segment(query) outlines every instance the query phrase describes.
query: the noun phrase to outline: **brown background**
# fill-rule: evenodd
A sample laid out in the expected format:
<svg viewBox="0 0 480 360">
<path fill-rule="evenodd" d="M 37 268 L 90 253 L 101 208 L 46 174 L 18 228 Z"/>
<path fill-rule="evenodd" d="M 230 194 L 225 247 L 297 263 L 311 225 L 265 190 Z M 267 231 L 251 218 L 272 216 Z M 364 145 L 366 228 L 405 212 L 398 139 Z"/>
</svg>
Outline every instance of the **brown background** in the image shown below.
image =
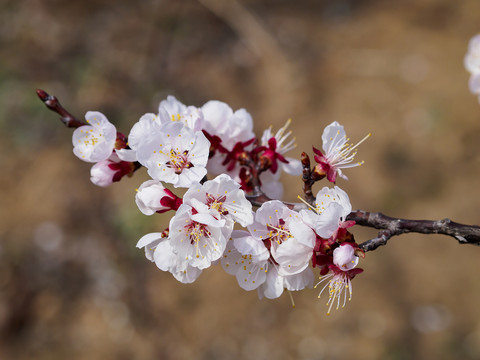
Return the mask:
<svg viewBox="0 0 480 360">
<path fill-rule="evenodd" d="M 0 329 L 0 359 L 323 359 L 480 359 L 480 280 L 480 248 L 459 245 L 452 239 L 439 236 L 404 235 L 371 253 L 360 264 L 366 271 L 354 280 L 354 297 L 347 307 L 326 317 L 325 298 L 318 300 L 316 289 L 294 294 L 297 305 L 293 310 L 287 295 L 272 301 L 258 300 L 256 293 L 240 290 L 235 279 L 216 267 L 208 270 L 192 285 L 182 285 L 147 261 L 134 244 L 145 233 L 163 230 L 170 216 L 143 217 L 133 202 L 135 188 L 147 177 L 144 171 L 107 189 L 97 188 L 89 182 L 89 165 L 78 160 L 71 152 L 71 132 L 35 98 L 36 87 L 56 95 L 69 110 L 81 118 L 87 110 L 100 110 L 126 134 L 142 114 L 156 111 L 159 101 L 171 93 L 187 104 L 199 106 L 211 99 L 223 100 L 236 109 L 244 106 L 253 116 L 257 135 L 271 123 L 276 129 L 290 117 L 299 145 L 291 157 L 321 144 L 322 127 L 337 119 L 355 141 L 371 131 L 374 135 L 360 148 L 359 157 L 366 165 L 347 172 L 351 180 L 337 183 L 350 194 L 353 207 L 407 218 L 449 218 L 466 223 L 479 223 L 480 105 L 468 91 L 463 59 L 469 39 L 480 31 L 480 1 L 410 0 L 397 1 L 366 0 L 270 0 L 233 2 L 229 0 L 114 1 L 4 0 L 0 2 Z M 301 191 L 301 182 L 286 176 L 286 199 L 293 200 Z M 353 228 L 358 242 L 375 235 L 374 230 Z"/>
</svg>

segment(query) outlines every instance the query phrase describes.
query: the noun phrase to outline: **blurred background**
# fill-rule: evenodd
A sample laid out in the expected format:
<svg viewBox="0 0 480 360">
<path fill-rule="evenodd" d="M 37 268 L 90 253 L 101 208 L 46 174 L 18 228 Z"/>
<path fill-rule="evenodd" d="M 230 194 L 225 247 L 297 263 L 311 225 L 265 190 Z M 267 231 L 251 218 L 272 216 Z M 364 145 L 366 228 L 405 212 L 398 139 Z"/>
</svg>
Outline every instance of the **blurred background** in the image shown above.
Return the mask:
<svg viewBox="0 0 480 360">
<path fill-rule="evenodd" d="M 293 309 L 286 294 L 274 301 L 258 300 L 256 292 L 245 292 L 219 266 L 208 270 L 192 285 L 183 285 L 148 261 L 134 245 L 145 233 L 163 230 L 171 215 L 146 217 L 138 211 L 134 202 L 135 189 L 148 177 L 144 170 L 106 189 L 95 187 L 89 180 L 90 164 L 81 162 L 72 154 L 71 133 L 35 96 L 36 87 L 55 95 L 69 111 L 81 119 L 88 110 L 100 110 L 125 134 L 144 112 L 157 112 L 158 103 L 171 93 L 187 105 L 199 106 L 212 99 L 224 100 L 235 109 L 246 108 L 253 116 L 257 135 L 270 125 L 277 129 L 290 117 L 299 146 L 290 157 L 320 146 L 323 127 L 335 120 L 343 124 L 353 141 L 372 131 L 373 136 L 360 147 L 358 157 L 366 165 L 346 172 L 351 180 L 337 183 L 349 193 L 353 207 L 405 218 L 438 219 L 446 217 L 468 224 L 479 224 L 480 128 L 480 104 L 468 91 L 468 75 L 462 66 L 469 39 L 480 31 L 480 2 L 476 0 L 296 0 L 164 0 L 122 1 L 0 0 L 0 353 L 1 359 L 318 359 L 480 359 L 480 248 L 459 245 L 453 238 L 409 234 L 393 238 L 388 245 L 370 253 L 360 262 L 365 272 L 353 280 L 354 296 L 346 308 L 326 316 L 325 298 L 318 300 L 316 289 L 294 294 L 297 308 Z M 285 176 L 285 200 L 294 200 L 301 191 L 301 181 Z M 371 229 L 352 228 L 358 243 L 376 235 Z"/>
</svg>

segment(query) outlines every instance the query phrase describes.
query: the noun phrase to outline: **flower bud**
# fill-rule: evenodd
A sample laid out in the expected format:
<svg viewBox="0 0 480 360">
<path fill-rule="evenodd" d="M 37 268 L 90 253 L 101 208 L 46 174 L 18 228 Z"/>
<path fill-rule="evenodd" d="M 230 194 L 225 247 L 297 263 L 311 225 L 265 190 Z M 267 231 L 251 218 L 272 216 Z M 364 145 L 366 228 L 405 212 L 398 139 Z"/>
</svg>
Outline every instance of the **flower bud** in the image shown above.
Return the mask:
<svg viewBox="0 0 480 360">
<path fill-rule="evenodd" d="M 337 267 L 343 271 L 347 271 L 353 269 L 358 263 L 358 258 L 355 254 L 355 248 L 348 243 L 344 243 L 333 251 L 333 262 Z"/>
<path fill-rule="evenodd" d="M 177 210 L 182 203 L 182 199 L 178 197 L 169 190 L 164 187 L 160 181 L 156 180 L 149 180 L 142 184 L 137 191 L 135 199 L 137 205 L 141 212 L 147 215 L 151 215 L 156 212 L 161 213 L 171 210 Z"/>
<path fill-rule="evenodd" d="M 120 181 L 123 176 L 132 174 L 135 169 L 134 163 L 130 162 L 120 161 L 119 158 L 117 161 L 110 159 L 98 162 L 92 166 L 90 173 L 92 183 L 98 186 L 105 187 L 110 186 L 114 182 Z M 110 157 L 114 159 L 114 156 Z"/>
</svg>

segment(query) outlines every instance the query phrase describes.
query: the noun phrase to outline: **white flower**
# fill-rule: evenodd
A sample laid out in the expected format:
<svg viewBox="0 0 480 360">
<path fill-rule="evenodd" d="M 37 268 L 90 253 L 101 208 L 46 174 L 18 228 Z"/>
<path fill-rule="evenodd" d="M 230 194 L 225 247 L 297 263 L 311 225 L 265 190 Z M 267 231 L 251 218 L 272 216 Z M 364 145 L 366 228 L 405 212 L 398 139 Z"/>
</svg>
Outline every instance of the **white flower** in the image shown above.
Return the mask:
<svg viewBox="0 0 480 360">
<path fill-rule="evenodd" d="M 240 189 L 240 185 L 229 176 L 223 173 L 212 180 L 207 181 L 202 185 L 198 183 L 193 183 L 185 194 L 183 198 L 184 203 L 190 205 L 195 208 L 201 203 L 206 205 L 213 216 L 217 218 L 231 218 L 243 226 L 247 226 L 253 222 L 253 216 L 252 205 L 246 198 L 244 192 Z"/>
<path fill-rule="evenodd" d="M 235 275 L 239 286 L 248 291 L 256 289 L 265 282 L 269 266 L 269 261 L 270 253 L 263 243 L 256 241 L 247 231 L 237 230 L 232 232 L 232 239 L 228 242 L 224 253 L 221 259 L 222 266 L 228 274 Z"/>
<path fill-rule="evenodd" d="M 128 136 L 128 145 L 131 149 L 123 149 L 115 150 L 120 159 L 127 161 L 137 161 L 137 148 L 143 144 L 149 143 L 154 141 L 156 137 L 161 131 L 161 123 L 157 115 L 149 113 L 142 115 L 138 122 L 134 124 Z"/>
<path fill-rule="evenodd" d="M 171 219 L 169 229 L 169 240 L 174 252 L 189 265 L 200 269 L 204 269 L 210 266 L 212 262 L 219 259 L 222 255 L 225 249 L 227 240 L 230 236 L 233 229 L 233 222 L 228 222 L 224 219 L 218 220 L 208 213 L 200 212 L 186 204 L 182 204 L 177 211 L 176 215 Z"/>
<path fill-rule="evenodd" d="M 302 272 L 308 265 L 312 255 L 315 244 L 316 236 L 310 227 L 303 223 L 298 213 L 291 210 L 281 202 L 276 200 L 266 202 L 257 210 L 254 223 L 247 228 L 254 238 L 261 242 L 268 242 L 272 256 L 279 266 L 278 273 L 282 276 L 296 274 Z"/>
<path fill-rule="evenodd" d="M 187 264 L 187 262 L 180 257 L 174 252 L 169 240 L 165 233 L 151 233 L 144 236 L 138 241 L 137 246 L 139 248 L 145 248 L 145 252 L 147 259 L 154 262 L 160 270 L 170 272 L 179 281 L 183 283 L 191 283 L 195 281 L 201 273 L 203 271 Z"/>
<path fill-rule="evenodd" d="M 347 180 L 349 179 L 343 174 L 341 169 L 354 167 L 362 165 L 364 162 L 353 162 L 357 151 L 357 147 L 372 134 L 369 134 L 356 144 L 349 144 L 343 127 L 336 121 L 326 127 L 322 135 L 322 147 L 324 151 L 323 154 L 320 150 L 313 148 L 314 153 L 316 154 L 315 159 L 318 164 L 315 169 L 315 172 L 327 176 L 328 181 L 335 182 L 337 175 Z"/>
<path fill-rule="evenodd" d="M 172 121 L 177 121 L 182 123 L 188 127 L 195 131 L 199 131 L 203 129 L 204 122 L 203 115 L 201 110 L 193 106 L 188 106 L 188 107 L 179 101 L 173 96 L 169 95 L 166 100 L 161 101 L 159 107 L 159 111 L 158 116 L 161 123 L 168 123 Z"/>
<path fill-rule="evenodd" d="M 348 195 L 341 189 L 337 185 L 332 189 L 325 187 L 318 192 L 316 197 L 315 208 L 308 210 L 302 210 L 300 213 L 304 222 L 314 229 L 315 232 L 322 238 L 327 239 L 333 236 L 341 226 L 346 228 L 352 226 L 354 223 L 346 221 L 346 217 L 352 210 Z"/>
<path fill-rule="evenodd" d="M 201 131 L 195 132 L 181 123 L 177 122 L 172 122 L 157 128 L 152 128 L 155 136 L 153 136 L 145 142 L 137 145 L 137 155 L 138 161 L 148 169 L 148 173 L 152 178 L 172 184 L 176 187 L 188 187 L 202 179 L 207 172 L 206 168 L 209 152 L 209 142 Z"/>
<path fill-rule="evenodd" d="M 156 248 L 158 244 L 162 241 L 166 240 L 166 234 L 164 233 L 151 233 L 144 235 L 137 243 L 137 248 L 144 248 L 146 258 L 151 261 L 154 261 L 154 257 L 153 255 Z"/>
<path fill-rule="evenodd" d="M 201 109 L 204 117 L 205 122 L 204 129 L 211 135 L 216 135 L 221 138 L 223 147 L 230 151 L 231 151 L 237 142 L 245 142 L 255 137 L 253 130 L 253 121 L 250 114 L 244 109 L 239 109 L 234 112 L 226 103 L 219 101 L 212 100 L 203 105 Z"/>
<path fill-rule="evenodd" d="M 88 125 L 81 126 L 74 131 L 72 141 L 74 148 L 73 150 L 74 154 L 82 160 L 88 162 L 97 162 L 105 160 L 112 154 L 115 144 L 117 136 L 117 132 L 115 126 L 109 122 L 107 118 L 101 112 L 88 111 L 85 116 Z"/>
<path fill-rule="evenodd" d="M 348 243 L 344 243 L 334 250 L 333 257 L 333 261 L 334 265 L 329 265 L 330 273 L 320 277 L 320 281 L 316 284 L 315 288 L 322 283 L 326 282 L 318 296 L 320 298 L 324 290 L 328 288 L 329 298 L 326 304 L 328 308 L 327 314 L 329 314 L 335 302 L 337 311 L 342 303 L 342 307 L 345 307 L 348 292 L 348 299 L 351 300 L 353 291 L 351 281 L 355 276 L 363 271 L 363 269 L 357 268 L 358 258 L 354 254 L 354 247 Z M 342 300 L 342 293 L 343 295 L 343 303 Z"/>
<path fill-rule="evenodd" d="M 298 273 L 291 275 L 281 275 L 279 272 L 279 265 L 274 262 L 267 248 L 263 242 L 256 239 L 249 233 L 245 231 L 234 231 L 232 234 L 232 239 L 227 243 L 227 247 L 221 260 L 222 265 L 226 272 L 232 275 L 235 275 L 239 286 L 248 291 L 257 289 L 260 300 L 264 297 L 271 299 L 278 298 L 283 292 L 285 288 L 290 291 L 297 291 L 313 285 L 313 274 L 310 268 L 306 268 Z"/>
<path fill-rule="evenodd" d="M 312 287 L 313 283 L 313 273 L 310 268 L 306 268 L 301 272 L 296 274 L 285 276 L 280 275 L 280 274 L 275 266 L 271 266 L 268 271 L 266 281 L 257 289 L 258 295 L 261 300 L 264 297 L 271 299 L 278 298 L 282 294 L 284 289 L 291 291 L 297 291 L 302 290 L 307 287 Z"/>
<path fill-rule="evenodd" d="M 480 73 L 480 33 L 471 38 L 469 42 L 467 55 L 465 55 L 464 62 L 465 67 L 470 74 L 475 74 Z"/>
<path fill-rule="evenodd" d="M 142 213 L 146 215 L 151 215 L 157 212 L 162 213 L 171 210 L 177 210 L 182 201 L 168 189 L 165 188 L 159 180 L 148 180 L 140 185 L 135 196 L 135 202 Z"/>
</svg>

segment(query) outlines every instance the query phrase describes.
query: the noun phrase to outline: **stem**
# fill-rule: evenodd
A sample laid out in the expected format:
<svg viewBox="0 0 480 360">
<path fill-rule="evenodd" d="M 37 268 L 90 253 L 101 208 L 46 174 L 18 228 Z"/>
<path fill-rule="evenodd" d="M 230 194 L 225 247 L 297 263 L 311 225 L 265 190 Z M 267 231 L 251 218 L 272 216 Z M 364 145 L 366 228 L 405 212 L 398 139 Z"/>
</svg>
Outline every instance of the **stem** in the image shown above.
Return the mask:
<svg viewBox="0 0 480 360">
<path fill-rule="evenodd" d="M 67 127 L 79 128 L 78 127 L 88 124 L 85 122 L 79 121 L 64 108 L 63 107 L 55 96 L 50 95 L 42 89 L 37 89 L 36 92 L 38 96 L 44 103 L 49 109 L 57 113 L 61 116 L 60 119 Z"/>
<path fill-rule="evenodd" d="M 313 195 L 312 191 L 312 187 L 315 181 L 313 180 L 312 179 L 311 173 L 312 173 L 311 169 L 310 160 L 309 156 L 304 152 L 302 152 L 301 157 L 301 161 L 303 170 L 302 173 L 303 189 L 305 197 L 305 201 L 310 204 L 312 205 L 315 201 L 315 197 Z"/>
<path fill-rule="evenodd" d="M 461 244 L 468 244 L 480 246 L 480 226 L 472 225 L 467 225 L 454 222 L 447 218 L 440 220 L 413 220 L 396 218 L 387 216 L 379 212 L 375 213 L 361 210 L 357 210 L 352 212 L 347 216 L 347 220 L 351 220 L 355 221 L 357 225 L 375 228 L 381 230 L 376 238 L 371 239 L 359 245 L 362 250 L 366 252 L 374 250 L 380 246 L 386 245 L 389 239 L 394 236 L 412 232 L 426 234 L 441 234 L 453 237 Z"/>
</svg>

